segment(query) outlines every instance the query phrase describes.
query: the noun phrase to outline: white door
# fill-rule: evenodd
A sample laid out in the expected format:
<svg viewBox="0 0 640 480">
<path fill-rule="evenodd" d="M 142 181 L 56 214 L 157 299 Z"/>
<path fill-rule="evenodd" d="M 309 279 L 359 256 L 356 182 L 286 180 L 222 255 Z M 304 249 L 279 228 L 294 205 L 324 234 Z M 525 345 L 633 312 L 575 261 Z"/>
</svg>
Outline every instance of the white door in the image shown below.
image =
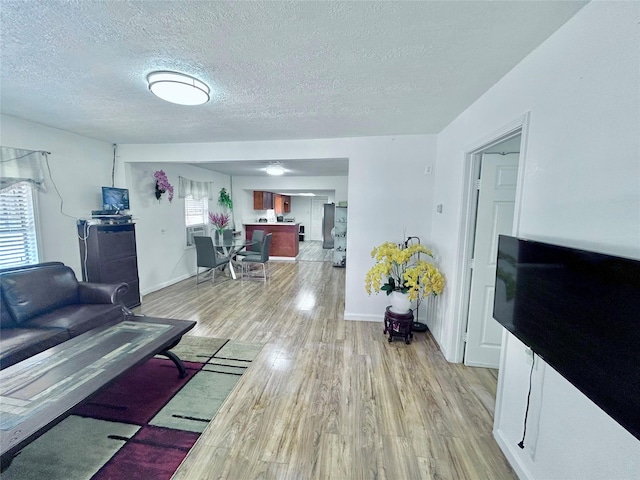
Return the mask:
<svg viewBox="0 0 640 480">
<path fill-rule="evenodd" d="M 497 154 L 485 154 L 482 156 L 473 253 L 466 347 L 464 363 L 470 366 L 498 368 L 501 348 L 502 328 L 492 315 L 495 284 L 496 262 L 498 234 L 512 234 L 518 168 L 518 154 L 501 155 Z"/>
<path fill-rule="evenodd" d="M 322 225 L 324 213 L 324 204 L 328 202 L 328 197 L 324 196 L 319 196 L 315 197 L 312 197 L 311 208 L 311 223 L 308 240 L 322 241 Z"/>
</svg>

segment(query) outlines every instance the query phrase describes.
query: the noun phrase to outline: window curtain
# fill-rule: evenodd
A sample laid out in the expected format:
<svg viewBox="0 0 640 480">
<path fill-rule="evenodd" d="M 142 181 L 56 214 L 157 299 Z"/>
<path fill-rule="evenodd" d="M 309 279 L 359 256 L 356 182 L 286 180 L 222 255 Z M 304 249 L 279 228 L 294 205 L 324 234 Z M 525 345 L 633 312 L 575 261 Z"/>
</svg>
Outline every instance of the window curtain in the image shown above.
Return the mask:
<svg viewBox="0 0 640 480">
<path fill-rule="evenodd" d="M 204 198 L 211 200 L 213 200 L 213 182 L 201 182 L 179 177 L 179 190 L 178 194 L 179 198 L 183 198 L 191 194 L 194 201 L 199 201 Z"/>
<path fill-rule="evenodd" d="M 12 186 L 25 181 L 30 183 L 37 188 L 44 191 L 45 189 L 45 177 L 42 159 L 43 155 L 46 159 L 47 152 L 18 149 L 9 147 L 0 146 L 0 191 L 5 190 Z"/>
</svg>

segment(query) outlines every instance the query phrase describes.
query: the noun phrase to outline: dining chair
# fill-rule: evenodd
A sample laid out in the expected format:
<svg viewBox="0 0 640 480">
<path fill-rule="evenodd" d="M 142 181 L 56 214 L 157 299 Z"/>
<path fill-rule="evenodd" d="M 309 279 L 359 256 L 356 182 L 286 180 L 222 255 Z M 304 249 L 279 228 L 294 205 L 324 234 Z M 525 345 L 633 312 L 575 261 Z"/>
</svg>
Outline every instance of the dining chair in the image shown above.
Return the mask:
<svg viewBox="0 0 640 480">
<path fill-rule="evenodd" d="M 215 270 L 225 266 L 229 263 L 229 259 L 219 255 L 214 247 L 211 237 L 207 236 L 193 236 L 196 248 L 196 285 L 200 283 L 199 279 L 200 275 L 200 268 L 207 268 L 208 270 L 202 273 L 204 275 L 209 271 L 211 271 L 211 280 L 214 281 L 215 277 Z"/>
<path fill-rule="evenodd" d="M 254 230 L 251 239 L 254 243 L 246 247 L 246 249 L 235 253 L 237 255 L 242 256 L 255 255 L 261 253 L 265 234 L 265 230 Z"/>
<path fill-rule="evenodd" d="M 268 233 L 264 237 L 260 253 L 244 256 L 242 259 L 242 279 L 261 278 L 266 281 L 268 277 L 268 268 L 269 252 L 271 243 L 272 233 Z M 257 264 L 261 264 L 263 276 L 261 277 L 251 275 L 252 267 Z"/>
</svg>

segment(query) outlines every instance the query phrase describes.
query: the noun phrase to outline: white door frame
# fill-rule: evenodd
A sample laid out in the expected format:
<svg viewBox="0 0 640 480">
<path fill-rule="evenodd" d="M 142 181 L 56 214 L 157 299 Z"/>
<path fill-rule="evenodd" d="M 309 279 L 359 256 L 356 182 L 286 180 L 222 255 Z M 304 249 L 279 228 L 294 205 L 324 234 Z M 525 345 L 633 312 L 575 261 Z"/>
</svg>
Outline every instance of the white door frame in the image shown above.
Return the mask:
<svg viewBox="0 0 640 480">
<path fill-rule="evenodd" d="M 494 145 L 517 135 L 521 134 L 521 145 L 519 157 L 517 183 L 512 234 L 518 236 L 520 220 L 526 156 L 528 137 L 530 112 L 526 112 L 523 116 L 513 121 L 492 133 L 474 142 L 465 149 L 464 182 L 461 223 L 460 228 L 461 233 L 458 248 L 459 260 L 457 269 L 461 287 L 454 306 L 454 342 L 453 361 L 459 363 L 463 362 L 465 345 L 464 336 L 467 326 L 468 312 L 471 282 L 471 274 L 470 263 L 473 253 L 475 229 L 475 221 L 477 205 L 477 191 L 475 187 L 475 181 L 480 170 L 482 152 Z"/>
</svg>

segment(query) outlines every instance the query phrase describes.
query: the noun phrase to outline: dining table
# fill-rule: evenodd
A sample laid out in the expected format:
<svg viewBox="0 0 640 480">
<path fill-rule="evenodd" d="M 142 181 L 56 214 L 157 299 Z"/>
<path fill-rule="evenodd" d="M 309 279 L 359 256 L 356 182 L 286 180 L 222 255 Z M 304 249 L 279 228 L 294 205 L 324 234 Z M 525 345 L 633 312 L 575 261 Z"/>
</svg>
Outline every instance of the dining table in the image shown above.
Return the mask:
<svg viewBox="0 0 640 480">
<path fill-rule="evenodd" d="M 229 269 L 231 276 L 234 280 L 238 278 L 234 267 L 241 266 L 241 262 L 238 262 L 235 258 L 236 254 L 244 248 L 245 248 L 258 242 L 255 241 L 236 238 L 231 239 L 227 238 L 213 238 L 213 244 L 217 251 L 224 257 L 229 259 Z"/>
</svg>

